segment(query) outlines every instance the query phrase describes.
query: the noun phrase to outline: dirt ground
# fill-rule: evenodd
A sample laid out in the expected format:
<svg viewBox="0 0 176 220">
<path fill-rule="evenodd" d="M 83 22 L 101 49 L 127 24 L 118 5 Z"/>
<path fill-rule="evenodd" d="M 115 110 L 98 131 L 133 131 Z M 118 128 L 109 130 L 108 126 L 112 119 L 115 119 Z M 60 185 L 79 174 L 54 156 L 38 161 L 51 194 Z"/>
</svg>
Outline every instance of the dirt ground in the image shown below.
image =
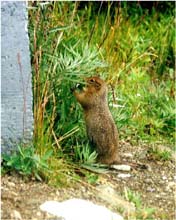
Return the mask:
<svg viewBox="0 0 176 220">
<path fill-rule="evenodd" d="M 6 175 L 2 176 L 1 181 L 1 219 L 21 219 L 25 220 L 30 219 L 34 220 L 53 219 L 57 219 L 52 216 L 40 211 L 39 207 L 44 201 L 53 200 L 62 201 L 71 198 L 79 198 L 88 199 L 98 204 L 104 205 L 114 211 L 114 208 L 111 201 L 106 202 L 96 194 L 96 186 L 106 183 L 106 185 L 112 186 L 120 195 L 124 195 L 124 190 L 128 188 L 132 191 L 140 194 L 142 201 L 142 207 L 150 207 L 155 208 L 155 214 L 154 219 L 171 220 L 175 220 L 175 197 L 176 181 L 175 164 L 174 160 L 164 162 L 153 160 L 147 153 L 148 146 L 137 147 L 132 146 L 129 144 L 125 144 L 125 147 L 121 151 L 121 155 L 123 156 L 124 164 L 128 161 L 134 163 L 138 162 L 146 165 L 146 168 L 136 167 L 129 171 L 123 171 L 111 170 L 108 174 L 100 175 L 99 181 L 94 186 L 90 186 L 87 184 L 81 184 L 68 188 L 55 188 L 47 185 L 46 183 L 26 180 L 17 174 Z M 119 174 L 121 174 L 128 173 L 129 177 L 120 177 Z M 144 215 L 142 219 L 146 219 Z"/>
</svg>

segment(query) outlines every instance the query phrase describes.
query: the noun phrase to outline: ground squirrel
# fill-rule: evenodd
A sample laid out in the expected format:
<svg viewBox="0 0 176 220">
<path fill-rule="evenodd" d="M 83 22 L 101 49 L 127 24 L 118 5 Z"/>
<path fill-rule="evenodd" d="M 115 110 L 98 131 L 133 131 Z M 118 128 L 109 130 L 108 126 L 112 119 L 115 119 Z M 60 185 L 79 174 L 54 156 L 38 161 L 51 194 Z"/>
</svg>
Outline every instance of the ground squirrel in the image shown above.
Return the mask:
<svg viewBox="0 0 176 220">
<path fill-rule="evenodd" d="M 118 147 L 118 132 L 114 121 L 108 106 L 108 102 L 107 97 L 108 89 L 106 84 L 103 80 L 96 76 L 92 77 L 86 78 L 86 86 L 80 91 L 74 90 L 74 95 L 79 103 L 80 103 L 84 111 L 85 120 L 88 138 L 93 145 L 95 145 L 98 155 L 98 161 L 105 164 L 113 164 L 119 162 Z"/>
</svg>

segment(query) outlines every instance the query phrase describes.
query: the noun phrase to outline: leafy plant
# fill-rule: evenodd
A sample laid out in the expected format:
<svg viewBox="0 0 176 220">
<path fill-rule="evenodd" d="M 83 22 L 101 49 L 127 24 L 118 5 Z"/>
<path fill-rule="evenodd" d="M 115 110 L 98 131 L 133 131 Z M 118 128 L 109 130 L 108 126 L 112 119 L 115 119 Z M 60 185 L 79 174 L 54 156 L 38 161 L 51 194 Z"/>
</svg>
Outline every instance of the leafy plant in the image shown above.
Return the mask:
<svg viewBox="0 0 176 220">
<path fill-rule="evenodd" d="M 88 183 L 93 184 L 97 183 L 98 179 L 98 175 L 93 173 L 89 173 L 91 172 L 87 173 L 86 174 L 86 178 L 88 182 Z"/>
<path fill-rule="evenodd" d="M 126 189 L 125 187 L 125 198 L 129 201 L 134 203 L 137 208 L 140 208 L 142 204 L 141 198 L 139 194 L 137 193 L 135 193 L 129 189 Z"/>
<path fill-rule="evenodd" d="M 148 156 L 150 159 L 162 161 L 166 161 L 171 160 L 171 155 L 172 155 L 171 151 L 162 149 L 157 148 L 159 147 L 154 146 L 152 147 L 150 147 L 148 151 Z"/>
<path fill-rule="evenodd" d="M 155 218 L 155 211 L 157 211 L 153 208 L 147 207 L 143 207 L 141 198 L 140 194 L 134 192 L 129 189 L 125 188 L 125 198 L 130 202 L 134 203 L 136 208 L 135 217 L 132 218 L 135 219 L 149 219 L 154 220 Z"/>
<path fill-rule="evenodd" d="M 29 177 L 34 176 L 36 179 L 41 180 L 42 180 L 42 175 L 41 171 L 45 171 L 44 170 L 48 172 L 49 167 L 48 166 L 48 160 L 52 155 L 53 154 L 52 150 L 47 151 L 41 158 L 38 154 L 37 155 L 33 146 L 26 147 L 22 146 L 23 147 L 18 146 L 18 151 L 10 155 L 6 154 L 3 154 L 2 157 L 3 163 L 3 167 L 7 173 L 8 172 L 14 170 L 19 172 L 21 174 Z"/>
<path fill-rule="evenodd" d="M 75 155 L 76 159 L 82 163 L 87 164 L 94 164 L 96 161 L 97 155 L 96 151 L 91 151 L 91 149 L 89 145 L 88 144 L 84 145 L 81 145 L 81 146 L 77 144 L 75 148 Z"/>
</svg>

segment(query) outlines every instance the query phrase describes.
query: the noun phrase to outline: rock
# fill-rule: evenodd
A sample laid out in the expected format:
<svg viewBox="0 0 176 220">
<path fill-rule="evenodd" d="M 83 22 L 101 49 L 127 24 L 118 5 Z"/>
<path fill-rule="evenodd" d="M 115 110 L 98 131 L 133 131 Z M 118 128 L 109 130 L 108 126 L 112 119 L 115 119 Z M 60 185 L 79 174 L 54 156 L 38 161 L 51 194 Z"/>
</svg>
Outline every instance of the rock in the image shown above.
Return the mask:
<svg viewBox="0 0 176 220">
<path fill-rule="evenodd" d="M 123 153 L 123 156 L 127 158 L 132 158 L 134 156 L 130 153 Z"/>
<path fill-rule="evenodd" d="M 113 168 L 117 170 L 126 171 L 130 171 L 131 170 L 131 166 L 127 165 L 111 165 L 111 168 Z"/>
<path fill-rule="evenodd" d="M 158 194 L 155 195 L 156 198 L 160 198 L 161 196 Z"/>
<path fill-rule="evenodd" d="M 58 217 L 64 218 L 66 220 L 99 220 L 97 219 L 106 220 L 123 220 L 122 216 L 116 213 L 112 212 L 105 207 L 98 205 L 95 204 L 87 200 L 79 199 L 74 198 L 74 199 L 67 200 L 62 202 L 52 201 L 47 201 L 40 206 L 40 209 L 54 215 Z"/>
<path fill-rule="evenodd" d="M 20 212 L 16 211 L 18 210 L 13 210 L 11 214 L 11 218 L 15 220 L 22 220 L 22 218 Z"/>
<path fill-rule="evenodd" d="M 117 209 L 117 208 L 121 208 L 119 209 L 124 210 L 123 214 L 128 216 L 133 214 L 135 212 L 135 208 L 134 204 L 127 201 L 118 194 L 116 190 L 114 190 L 111 186 L 107 185 L 103 185 L 96 187 L 97 191 L 97 196 L 113 207 Z"/>
<path fill-rule="evenodd" d="M 154 189 L 156 188 L 149 187 L 148 188 L 147 186 L 146 191 L 151 192 L 157 191 Z"/>
<path fill-rule="evenodd" d="M 150 173 L 152 170 L 152 169 L 150 165 L 148 164 L 146 164 L 147 169 Z"/>
<path fill-rule="evenodd" d="M 171 191 L 175 189 L 176 187 L 176 183 L 174 182 L 168 182 L 167 186 L 166 187 L 166 191 Z"/>
<path fill-rule="evenodd" d="M 117 175 L 118 178 L 122 178 L 122 179 L 131 177 L 131 174 L 121 173 Z"/>
<path fill-rule="evenodd" d="M 37 216 L 41 216 L 41 212 L 39 210 L 36 214 Z"/>
<path fill-rule="evenodd" d="M 167 180 L 167 177 L 166 176 L 162 176 L 163 181 L 164 180 Z"/>
<path fill-rule="evenodd" d="M 11 187 L 15 187 L 15 183 L 11 182 L 8 182 L 8 186 Z"/>
<path fill-rule="evenodd" d="M 144 182 L 148 184 L 152 184 L 153 183 L 152 179 L 145 179 Z"/>
</svg>

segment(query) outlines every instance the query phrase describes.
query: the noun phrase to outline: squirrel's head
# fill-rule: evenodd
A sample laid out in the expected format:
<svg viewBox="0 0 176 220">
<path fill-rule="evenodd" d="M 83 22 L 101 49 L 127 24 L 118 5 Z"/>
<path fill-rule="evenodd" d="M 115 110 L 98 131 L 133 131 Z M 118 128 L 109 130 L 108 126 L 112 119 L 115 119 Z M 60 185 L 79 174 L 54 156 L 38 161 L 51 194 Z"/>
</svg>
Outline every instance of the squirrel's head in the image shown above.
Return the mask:
<svg viewBox="0 0 176 220">
<path fill-rule="evenodd" d="M 80 86 L 77 86 L 77 88 L 74 92 L 74 94 L 79 103 L 81 104 L 84 109 L 89 109 L 93 107 L 98 106 L 104 105 L 104 103 L 107 103 L 107 93 L 108 91 L 106 83 L 102 79 L 97 76 L 93 76 L 95 77 L 89 77 L 85 79 L 85 84 L 81 84 L 85 86 L 84 87 Z"/>
<path fill-rule="evenodd" d="M 89 92 L 96 93 L 103 93 L 107 91 L 107 87 L 105 81 L 101 79 L 101 78 L 97 76 L 92 76 L 94 77 L 90 77 L 85 79 L 86 83 L 86 86 L 85 91 L 87 88 Z"/>
</svg>

